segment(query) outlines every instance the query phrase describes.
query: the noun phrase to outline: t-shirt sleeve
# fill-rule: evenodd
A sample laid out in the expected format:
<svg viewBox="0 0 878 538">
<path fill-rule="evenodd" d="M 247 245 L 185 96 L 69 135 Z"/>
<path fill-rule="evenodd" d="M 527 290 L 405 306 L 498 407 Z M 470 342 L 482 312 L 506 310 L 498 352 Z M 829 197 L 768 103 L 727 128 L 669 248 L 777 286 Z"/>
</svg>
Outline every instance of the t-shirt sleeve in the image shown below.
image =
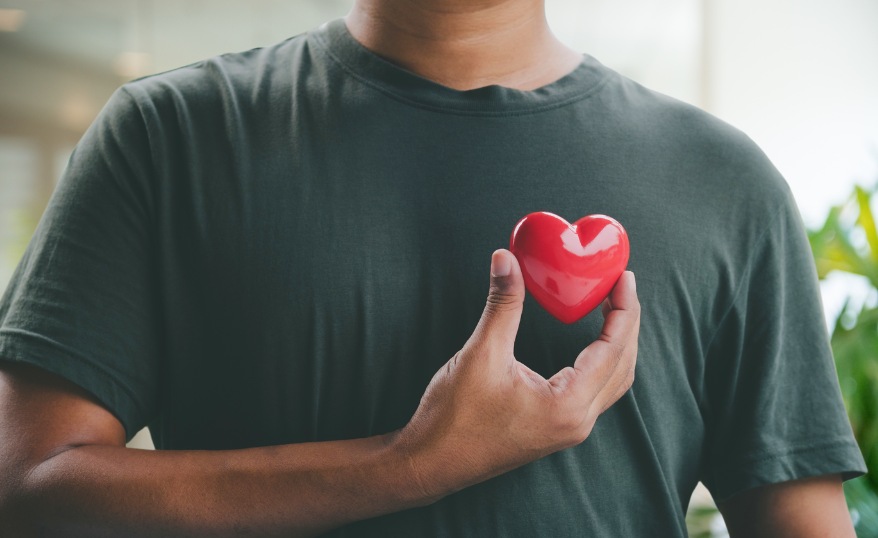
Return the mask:
<svg viewBox="0 0 878 538">
<path fill-rule="evenodd" d="M 29 363 L 67 379 L 89 391 L 121 421 L 129 439 L 157 413 L 156 388 L 160 348 L 159 295 L 153 231 L 151 227 L 154 200 L 150 179 L 152 175 L 148 135 L 142 115 L 132 96 L 124 88 L 117 91 L 79 143 L 0 302 L 0 359 Z"/>
<path fill-rule="evenodd" d="M 701 479 L 717 500 L 723 500 L 743 490 L 762 485 L 824 474 L 841 473 L 846 480 L 866 473 L 865 464 L 852 432 L 842 399 L 823 313 L 815 265 L 799 213 L 790 193 L 786 189 L 781 206 L 770 220 L 751 252 L 730 306 L 710 343 L 705 371 L 707 437 Z"/>
</svg>

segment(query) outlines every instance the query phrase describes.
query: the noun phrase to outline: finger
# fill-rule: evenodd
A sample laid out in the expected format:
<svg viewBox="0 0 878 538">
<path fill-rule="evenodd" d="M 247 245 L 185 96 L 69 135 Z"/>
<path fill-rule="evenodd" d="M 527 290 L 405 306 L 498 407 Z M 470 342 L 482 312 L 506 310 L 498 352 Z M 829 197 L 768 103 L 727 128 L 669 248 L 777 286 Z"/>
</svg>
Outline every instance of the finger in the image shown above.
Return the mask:
<svg viewBox="0 0 878 538">
<path fill-rule="evenodd" d="M 523 307 L 525 292 L 524 280 L 516 257 L 506 249 L 499 249 L 492 254 L 490 286 L 487 302 L 481 318 L 470 340 L 481 346 L 488 346 L 500 355 L 511 357 Z"/>
<path fill-rule="evenodd" d="M 607 297 L 602 303 L 602 314 L 605 319 L 607 315 L 610 311 L 611 311 L 612 307 L 610 303 L 609 297 Z"/>
<path fill-rule="evenodd" d="M 613 291 L 619 298 L 615 304 L 625 304 L 631 313 L 636 313 L 634 320 L 634 326 L 628 334 L 618 361 L 616 365 L 611 367 L 612 359 L 606 363 L 605 368 L 610 369 L 610 376 L 606 384 L 595 399 L 601 414 L 605 411 L 628 391 L 633 383 L 636 364 L 640 321 L 640 306 L 636 296 L 636 288 L 632 273 L 628 276 L 623 274 L 623 278 L 633 280 L 625 282 L 621 279 Z M 633 301 L 631 296 L 629 292 L 634 292 Z"/>
<path fill-rule="evenodd" d="M 630 337 L 634 336 L 634 352 L 636 356 L 636 338 L 639 325 L 640 306 L 636 296 L 636 288 L 633 273 L 626 271 L 621 275 L 609 297 L 611 308 L 606 314 L 601 334 L 598 339 L 581 352 L 574 363 L 573 372 L 568 372 L 565 386 L 585 403 L 590 404 L 605 387 L 609 386 L 612 393 L 614 375 L 618 375 L 616 371 L 625 356 L 626 348 L 632 344 Z M 624 364 L 623 371 L 628 371 Z"/>
<path fill-rule="evenodd" d="M 598 398 L 604 401 L 600 405 L 600 412 L 603 413 L 617 401 L 630 389 L 634 382 L 638 351 L 638 339 L 640 322 L 638 317 L 637 323 L 631 335 L 630 340 L 623 353 L 622 359 L 616 367 L 610 380 L 598 396 Z"/>
<path fill-rule="evenodd" d="M 620 356 L 619 349 L 624 347 L 632 330 L 638 321 L 640 313 L 640 306 L 636 292 L 636 284 L 634 274 L 629 271 L 624 271 L 608 297 L 610 308 L 606 314 L 600 337 L 595 343 L 600 347 L 609 347 L 615 349 Z"/>
<path fill-rule="evenodd" d="M 620 276 L 616 284 L 608 297 L 611 303 L 613 309 L 631 310 L 635 309 L 639 310 L 639 303 L 636 292 L 636 280 L 633 272 L 629 271 L 624 271 Z"/>
</svg>

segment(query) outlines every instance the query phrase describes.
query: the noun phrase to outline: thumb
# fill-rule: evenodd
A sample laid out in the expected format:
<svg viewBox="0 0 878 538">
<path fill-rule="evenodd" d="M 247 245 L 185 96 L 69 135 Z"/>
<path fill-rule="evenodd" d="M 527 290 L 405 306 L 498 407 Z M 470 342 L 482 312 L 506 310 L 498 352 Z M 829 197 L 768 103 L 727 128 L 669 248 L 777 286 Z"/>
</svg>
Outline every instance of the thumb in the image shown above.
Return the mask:
<svg viewBox="0 0 878 538">
<path fill-rule="evenodd" d="M 525 286 L 518 260 L 509 250 L 499 249 L 492 254 L 490 285 L 487 303 L 473 337 L 481 344 L 489 344 L 496 350 L 506 352 L 511 356 L 521 316 L 525 294 Z"/>
</svg>

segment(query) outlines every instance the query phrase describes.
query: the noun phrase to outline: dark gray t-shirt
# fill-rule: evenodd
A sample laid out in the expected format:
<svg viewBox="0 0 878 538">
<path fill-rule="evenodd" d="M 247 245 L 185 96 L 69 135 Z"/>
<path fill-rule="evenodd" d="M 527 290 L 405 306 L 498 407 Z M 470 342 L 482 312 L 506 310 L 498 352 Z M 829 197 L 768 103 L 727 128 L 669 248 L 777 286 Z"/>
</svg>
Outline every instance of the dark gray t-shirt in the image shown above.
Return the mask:
<svg viewBox="0 0 878 538">
<path fill-rule="evenodd" d="M 147 423 L 161 449 L 224 449 L 365 437 L 404 427 L 432 376 L 464 343 L 478 322 L 487 294 L 491 252 L 507 245 L 514 224 L 528 212 L 551 211 L 571 221 L 592 213 L 611 215 L 626 227 L 643 311 L 634 387 L 599 419 L 587 441 L 420 508 L 356 523 L 332 532 L 330 536 L 475 537 L 685 536 L 684 512 L 699 478 L 719 500 L 762 484 L 821 474 L 866 472 L 840 397 L 819 297 L 816 273 L 800 218 L 786 183 L 748 136 L 700 110 L 642 87 L 588 57 L 568 76 L 535 91 L 521 91 L 495 86 L 460 92 L 418 77 L 367 51 L 336 21 L 275 46 L 216 58 L 127 84 L 117 92 L 82 140 L 0 305 L 0 358 L 34 364 L 71 380 L 91 392 L 120 419 L 130 437 Z M 599 309 L 572 326 L 556 321 L 528 296 L 514 352 L 519 360 L 547 377 L 573 362 L 578 353 L 598 336 L 602 319 Z"/>
</svg>

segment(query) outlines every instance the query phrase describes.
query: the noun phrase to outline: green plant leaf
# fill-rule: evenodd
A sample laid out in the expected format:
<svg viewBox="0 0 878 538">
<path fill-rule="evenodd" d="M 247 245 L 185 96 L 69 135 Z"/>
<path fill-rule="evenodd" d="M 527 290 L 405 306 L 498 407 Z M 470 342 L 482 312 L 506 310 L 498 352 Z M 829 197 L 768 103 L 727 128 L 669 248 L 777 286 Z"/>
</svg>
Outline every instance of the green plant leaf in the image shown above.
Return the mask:
<svg viewBox="0 0 878 538">
<path fill-rule="evenodd" d="M 856 438 L 870 472 L 866 476 L 845 483 L 845 493 L 859 537 L 878 538 L 878 307 L 865 308 L 853 312 L 849 299 L 845 304 L 832 332 L 831 343 L 844 403 Z M 808 235 L 819 277 L 824 278 L 832 271 L 842 271 L 868 277 L 873 287 L 878 288 L 878 232 L 870 203 L 873 193 L 857 186 L 847 203 L 832 208 L 821 229 L 808 231 Z M 863 232 L 868 244 L 868 250 L 855 248 L 851 240 L 854 234 Z M 857 210 L 856 219 L 852 221 L 844 216 L 845 212 Z M 853 318 L 853 325 L 842 321 Z"/>
<path fill-rule="evenodd" d="M 873 263 L 878 263 L 878 234 L 870 205 L 870 194 L 857 185 L 856 190 L 856 195 L 859 211 L 857 222 L 865 232 L 870 249 L 870 258 Z"/>
</svg>

